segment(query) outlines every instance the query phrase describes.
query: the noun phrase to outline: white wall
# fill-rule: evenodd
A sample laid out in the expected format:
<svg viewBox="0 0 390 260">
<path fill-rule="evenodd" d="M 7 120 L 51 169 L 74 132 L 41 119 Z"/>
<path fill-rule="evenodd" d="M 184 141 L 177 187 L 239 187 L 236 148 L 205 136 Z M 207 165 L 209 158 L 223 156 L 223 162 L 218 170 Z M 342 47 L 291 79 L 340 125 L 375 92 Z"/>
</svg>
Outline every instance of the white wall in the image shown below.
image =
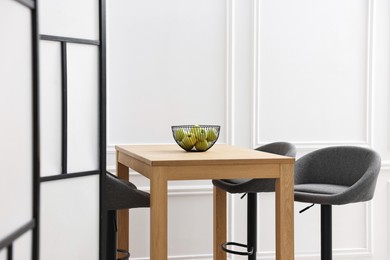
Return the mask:
<svg viewBox="0 0 390 260">
<path fill-rule="evenodd" d="M 130 143 L 173 143 L 169 126 L 176 124 L 192 124 L 213 123 L 222 125 L 222 134 L 218 142 L 235 144 L 253 148 L 264 143 L 280 140 L 292 141 L 298 148 L 298 156 L 325 146 L 338 145 L 356 145 L 374 148 L 382 155 L 383 164 L 374 200 L 370 202 L 334 208 L 334 259 L 384 260 L 389 258 L 390 214 L 388 207 L 390 196 L 390 80 L 388 72 L 390 68 L 390 3 L 385 0 L 301 0 L 199 1 L 159 0 L 137 1 L 108 0 L 108 64 L 109 72 L 108 91 L 108 168 L 115 172 L 115 156 L 114 145 Z M 196 182 L 171 182 L 169 201 L 169 255 L 176 259 L 211 259 L 212 189 L 209 181 Z M 296 232 L 296 259 L 318 259 L 319 251 L 319 206 L 295 216 Z M 272 259 L 274 252 L 274 201 L 274 194 L 261 194 L 259 202 L 259 259 Z M 148 209 L 131 210 L 131 252 L 134 259 L 149 259 Z M 246 201 L 235 196 L 230 198 L 229 223 L 230 239 L 245 242 L 245 213 Z M 148 189 L 148 181 L 132 171 L 130 179 L 141 188 Z M 204 208 L 202 216 L 185 214 Z M 297 212 L 305 204 L 295 203 Z"/>
</svg>

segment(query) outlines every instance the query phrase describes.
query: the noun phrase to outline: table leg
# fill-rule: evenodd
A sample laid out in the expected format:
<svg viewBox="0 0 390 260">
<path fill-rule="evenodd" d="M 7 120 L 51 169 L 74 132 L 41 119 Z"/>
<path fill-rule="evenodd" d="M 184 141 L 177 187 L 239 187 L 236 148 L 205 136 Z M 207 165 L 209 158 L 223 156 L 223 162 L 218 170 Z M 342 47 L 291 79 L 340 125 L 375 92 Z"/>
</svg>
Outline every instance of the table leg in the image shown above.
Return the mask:
<svg viewBox="0 0 390 260">
<path fill-rule="evenodd" d="M 213 253 L 213 260 L 226 260 L 226 253 L 221 248 L 222 243 L 226 242 L 227 238 L 226 225 L 227 227 L 226 214 L 226 192 L 218 187 L 214 186 L 213 194 L 214 220 L 213 225 L 214 229 L 213 234 L 214 238 Z"/>
<path fill-rule="evenodd" d="M 118 249 L 122 249 L 128 251 L 129 251 L 129 210 L 127 209 L 122 209 L 117 211 L 118 235 L 117 246 Z M 118 178 L 123 179 L 127 181 L 129 180 L 129 169 L 124 165 L 118 162 L 117 163 L 117 172 Z M 118 254 L 117 257 L 118 257 L 122 256 Z"/>
<path fill-rule="evenodd" d="M 150 260 L 168 260 L 168 236 L 167 229 L 168 223 L 167 219 L 168 215 L 167 209 L 168 205 L 168 200 L 167 202 L 168 194 L 167 186 L 168 184 L 167 179 L 162 170 L 161 170 L 157 169 L 153 169 L 153 173 L 151 175 L 150 183 L 151 189 L 150 194 L 151 198 L 150 207 Z"/>
<path fill-rule="evenodd" d="M 276 180 L 276 249 L 276 260 L 294 260 L 294 176 L 294 164 L 282 164 L 280 167 L 280 178 Z"/>
</svg>

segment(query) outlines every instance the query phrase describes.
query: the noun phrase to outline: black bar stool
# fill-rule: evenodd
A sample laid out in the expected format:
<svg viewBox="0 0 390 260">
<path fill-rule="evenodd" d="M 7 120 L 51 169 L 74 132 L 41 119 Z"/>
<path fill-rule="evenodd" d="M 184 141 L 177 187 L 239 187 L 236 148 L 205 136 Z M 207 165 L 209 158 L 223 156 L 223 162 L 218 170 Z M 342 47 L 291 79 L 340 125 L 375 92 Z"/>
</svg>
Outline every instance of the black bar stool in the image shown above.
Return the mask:
<svg viewBox="0 0 390 260">
<path fill-rule="evenodd" d="M 225 252 L 240 255 L 247 255 L 249 260 L 255 260 L 257 251 L 257 193 L 262 192 L 275 192 L 275 179 L 227 179 L 225 180 L 213 180 L 213 186 L 214 185 L 230 193 L 244 193 L 248 195 L 247 202 L 247 244 L 232 242 L 226 242 L 221 245 L 222 248 Z M 293 144 L 285 142 L 275 142 L 257 148 L 254 150 L 292 157 L 295 157 L 296 153 L 296 149 Z M 235 251 L 228 248 L 230 246 L 236 246 L 246 248 L 246 251 Z"/>
</svg>

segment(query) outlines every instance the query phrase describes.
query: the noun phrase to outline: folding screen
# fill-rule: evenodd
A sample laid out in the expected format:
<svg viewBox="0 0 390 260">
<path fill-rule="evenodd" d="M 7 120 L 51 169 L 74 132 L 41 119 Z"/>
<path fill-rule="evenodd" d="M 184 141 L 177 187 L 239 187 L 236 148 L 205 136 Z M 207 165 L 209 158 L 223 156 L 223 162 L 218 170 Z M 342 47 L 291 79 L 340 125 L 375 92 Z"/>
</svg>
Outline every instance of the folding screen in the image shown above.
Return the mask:
<svg viewBox="0 0 390 260">
<path fill-rule="evenodd" d="M 105 221 L 104 206 L 100 202 L 106 169 L 105 60 L 105 0 L 62 1 L 58 0 L 41 0 L 40 5 L 41 13 L 40 18 L 41 80 L 41 107 L 40 111 L 41 121 L 41 214 L 42 218 L 41 235 L 41 260 L 52 259 L 54 254 L 57 259 L 104 259 L 105 251 L 104 242 Z"/>
<path fill-rule="evenodd" d="M 39 259 L 39 129 L 38 106 L 38 43 L 37 20 L 37 1 L 29 0 L 1 0 L 0 5 L 0 119 L 1 124 L 0 137 L 0 154 L 1 162 L 0 185 L 0 260 L 15 260 Z"/>
<path fill-rule="evenodd" d="M 42 166 L 41 175 L 43 181 L 99 174 L 99 168 L 99 99 L 99 41 L 54 36 L 50 35 L 41 35 L 41 45 L 42 85 L 41 89 L 42 101 L 41 115 L 42 119 Z"/>
</svg>

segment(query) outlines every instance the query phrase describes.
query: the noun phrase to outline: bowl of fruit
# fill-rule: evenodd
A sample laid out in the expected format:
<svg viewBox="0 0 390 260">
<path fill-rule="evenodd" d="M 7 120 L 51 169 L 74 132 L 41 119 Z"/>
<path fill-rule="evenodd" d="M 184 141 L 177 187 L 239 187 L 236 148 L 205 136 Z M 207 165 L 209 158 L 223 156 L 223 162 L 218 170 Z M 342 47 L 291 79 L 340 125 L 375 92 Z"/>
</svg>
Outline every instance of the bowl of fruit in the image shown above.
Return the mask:
<svg viewBox="0 0 390 260">
<path fill-rule="evenodd" d="M 206 151 L 212 147 L 218 139 L 220 130 L 220 126 L 214 125 L 179 125 L 177 126 L 172 126 L 172 131 L 173 137 L 176 142 L 180 147 L 186 151 L 191 152 L 202 152 Z"/>
</svg>

